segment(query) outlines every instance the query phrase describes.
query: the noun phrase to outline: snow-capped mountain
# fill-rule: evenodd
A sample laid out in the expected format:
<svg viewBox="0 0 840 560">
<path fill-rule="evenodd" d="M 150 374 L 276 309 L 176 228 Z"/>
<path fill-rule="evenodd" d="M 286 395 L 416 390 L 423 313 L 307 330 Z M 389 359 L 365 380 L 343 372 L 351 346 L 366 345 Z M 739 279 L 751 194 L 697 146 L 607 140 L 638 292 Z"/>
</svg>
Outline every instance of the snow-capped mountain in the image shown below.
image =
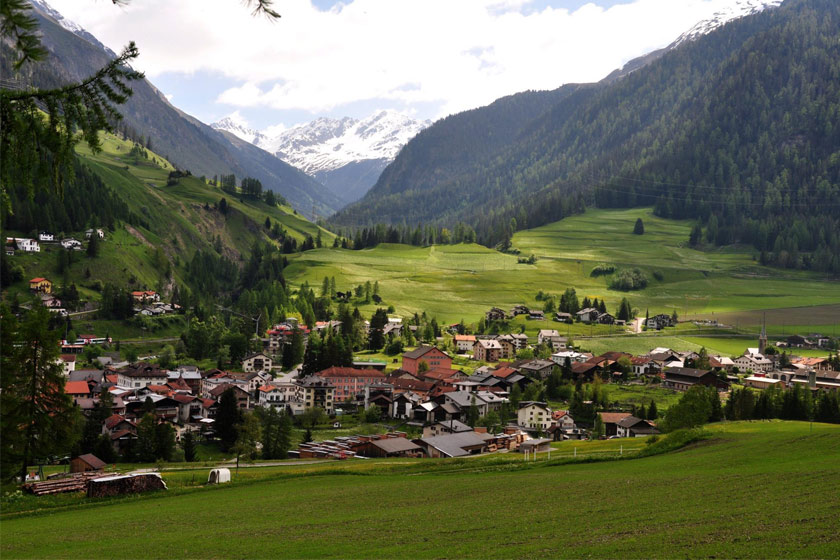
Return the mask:
<svg viewBox="0 0 840 560">
<path fill-rule="evenodd" d="M 296 126 L 275 135 L 271 135 L 250 128 L 235 114 L 212 124 L 213 128 L 226 131 L 271 153 L 280 159 L 313 176 L 344 200 L 351 202 L 361 197 L 376 181 L 381 172 L 396 156 L 401 148 L 419 132 L 430 125 L 431 121 L 419 121 L 392 110 L 382 110 L 364 119 L 345 118 L 335 119 L 322 117 L 308 123 Z"/>
<path fill-rule="evenodd" d="M 671 48 L 678 46 L 684 42 L 692 40 L 709 33 L 715 29 L 724 25 L 733 20 L 760 12 L 765 9 L 778 7 L 784 0 L 730 0 L 727 6 L 725 5 L 710 18 L 699 22 L 690 29 L 681 35 L 672 43 Z"/>
<path fill-rule="evenodd" d="M 227 131 L 247 142 L 255 145 L 261 147 L 261 143 L 269 139 L 265 135 L 258 131 L 250 128 L 241 120 L 233 116 L 229 116 L 209 125 L 214 129 Z"/>
<path fill-rule="evenodd" d="M 104 50 L 112 56 L 117 56 L 114 52 L 103 44 L 94 36 L 78 24 L 66 18 L 51 6 L 44 0 L 30 0 L 30 2 L 44 14 L 53 20 L 66 30 L 83 39 Z"/>
</svg>

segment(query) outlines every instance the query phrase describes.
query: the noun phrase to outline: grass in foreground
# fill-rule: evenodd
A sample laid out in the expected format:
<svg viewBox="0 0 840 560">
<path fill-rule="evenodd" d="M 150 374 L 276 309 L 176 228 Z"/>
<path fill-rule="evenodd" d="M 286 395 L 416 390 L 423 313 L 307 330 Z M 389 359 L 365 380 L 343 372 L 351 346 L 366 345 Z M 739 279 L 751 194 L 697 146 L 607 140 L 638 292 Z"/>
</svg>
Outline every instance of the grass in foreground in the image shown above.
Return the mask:
<svg viewBox="0 0 840 560">
<path fill-rule="evenodd" d="M 3 520 L 2 557 L 116 557 L 130 550 L 136 557 L 478 557 L 759 557 L 834 557 L 840 545 L 836 530 L 836 513 L 840 507 L 840 426 L 787 422 L 745 422 L 710 427 L 711 438 L 674 453 L 632 460 L 554 465 L 547 462 L 530 467 L 417 472 L 412 476 L 386 470 L 399 460 L 368 461 L 332 466 L 345 474 L 315 473 L 205 490 L 120 501 L 99 506 Z M 84 531 L 80 527 L 110 527 L 117 521 L 120 530 Z"/>
</svg>

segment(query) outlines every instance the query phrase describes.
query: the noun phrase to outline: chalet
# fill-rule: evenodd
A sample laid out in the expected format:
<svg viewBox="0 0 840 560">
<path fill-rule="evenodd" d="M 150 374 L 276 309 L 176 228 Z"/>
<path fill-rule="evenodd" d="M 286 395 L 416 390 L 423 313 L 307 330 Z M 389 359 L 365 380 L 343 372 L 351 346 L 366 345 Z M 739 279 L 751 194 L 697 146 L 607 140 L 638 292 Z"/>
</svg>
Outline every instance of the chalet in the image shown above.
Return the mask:
<svg viewBox="0 0 840 560">
<path fill-rule="evenodd" d="M 634 375 L 638 376 L 655 374 L 659 372 L 659 366 L 648 357 L 639 356 L 641 357 L 630 357 L 630 361 L 632 366 Z"/>
<path fill-rule="evenodd" d="M 538 334 L 538 344 L 545 344 L 551 347 L 555 352 L 565 350 L 567 346 L 568 338 L 560 336 L 557 330 L 549 329 L 541 329 Z"/>
<path fill-rule="evenodd" d="M 480 416 L 486 416 L 490 410 L 487 402 L 476 393 L 472 393 L 467 391 L 454 391 L 443 394 L 443 404 L 449 404 L 457 406 L 462 413 L 465 413 L 471 406 L 475 405 Z"/>
<path fill-rule="evenodd" d="M 633 416 L 629 416 L 617 422 L 617 431 L 616 435 L 619 437 L 645 437 L 651 435 L 655 435 L 660 433 L 656 427 L 647 421 Z"/>
<path fill-rule="evenodd" d="M 588 362 L 578 362 L 572 363 L 572 374 L 575 379 L 581 378 L 590 381 L 594 380 L 595 375 L 599 374 L 602 370 L 598 364 Z"/>
<path fill-rule="evenodd" d="M 361 369 L 349 367 L 332 367 L 316 373 L 315 375 L 330 382 L 334 387 L 334 401 L 344 401 L 351 400 L 364 391 L 365 387 L 371 384 L 385 382 L 385 374 L 375 369 Z"/>
<path fill-rule="evenodd" d="M 480 339 L 475 342 L 473 349 L 473 359 L 477 361 L 490 362 L 498 362 L 501 358 L 502 346 L 497 340 L 489 339 Z"/>
<path fill-rule="evenodd" d="M 55 235 L 49 232 L 43 231 L 39 233 L 38 238 L 39 241 L 47 241 L 51 242 L 55 240 Z"/>
<path fill-rule="evenodd" d="M 242 367 L 245 372 L 258 372 L 271 370 L 272 366 L 272 359 L 264 353 L 257 353 L 246 356 L 242 361 Z"/>
<path fill-rule="evenodd" d="M 272 376 L 260 372 L 253 371 L 249 372 L 231 372 L 227 374 L 227 377 L 235 382 L 248 392 L 253 394 L 257 391 L 259 387 L 263 385 L 267 382 L 272 379 Z"/>
<path fill-rule="evenodd" d="M 530 309 L 526 305 L 518 304 L 511 309 L 510 315 L 514 317 L 520 315 L 527 315 L 530 313 Z"/>
<path fill-rule="evenodd" d="M 149 385 L 164 385 L 168 380 L 168 375 L 166 371 L 153 364 L 142 362 L 131 366 L 127 367 L 117 371 L 117 385 L 122 387 L 135 388 L 145 387 Z"/>
<path fill-rule="evenodd" d="M 334 414 L 334 400 L 335 388 L 330 381 L 314 375 L 306 377 L 299 381 L 299 384 L 303 390 L 303 402 L 306 409 L 318 407 L 323 409 L 328 414 Z"/>
<path fill-rule="evenodd" d="M 52 282 L 45 278 L 41 277 L 37 277 L 29 280 L 29 287 L 30 291 L 35 292 L 49 294 L 52 292 Z"/>
<path fill-rule="evenodd" d="M 616 320 L 614 316 L 608 313 L 602 313 L 598 315 L 597 322 L 600 324 L 607 324 L 611 325 L 616 323 Z"/>
<path fill-rule="evenodd" d="M 496 321 L 502 321 L 506 320 L 507 316 L 504 310 L 496 307 L 492 307 L 489 311 L 485 313 L 485 318 L 487 322 Z"/>
<path fill-rule="evenodd" d="M 552 424 L 546 432 L 552 435 L 555 441 L 574 440 L 581 440 L 585 435 L 584 430 L 578 428 L 574 420 L 568 411 L 562 410 L 552 412 Z"/>
<path fill-rule="evenodd" d="M 618 423 L 632 415 L 628 413 L 598 412 L 600 413 L 597 413 L 600 417 L 605 429 L 605 437 L 614 436 L 618 434 Z"/>
<path fill-rule="evenodd" d="M 544 312 L 541 310 L 530 310 L 528 314 L 528 319 L 531 320 L 544 320 L 545 318 Z"/>
<path fill-rule="evenodd" d="M 517 415 L 517 422 L 519 426 L 532 430 L 545 431 L 551 426 L 553 422 L 551 408 L 544 402 L 527 401 L 519 402 L 519 409 Z"/>
<path fill-rule="evenodd" d="M 471 352 L 476 341 L 476 337 L 473 335 L 464 335 L 456 334 L 454 337 L 454 341 L 458 352 L 461 353 Z"/>
<path fill-rule="evenodd" d="M 570 324 L 574 322 L 574 317 L 572 314 L 565 312 L 556 312 L 554 316 L 554 321 Z"/>
<path fill-rule="evenodd" d="M 429 369 L 434 369 L 439 368 L 450 369 L 452 364 L 452 360 L 450 356 L 444 352 L 433 346 L 422 345 L 414 350 L 404 353 L 402 357 L 402 369 L 413 374 L 417 374 L 420 362 L 424 362 L 428 365 Z"/>
<path fill-rule="evenodd" d="M 706 370 L 681 367 L 669 367 L 664 370 L 665 377 L 662 383 L 663 387 L 680 391 L 684 391 L 696 385 L 701 385 L 715 387 L 720 390 L 728 388 L 729 384 L 725 381 L 720 380 L 717 374 L 710 370 Z"/>
<path fill-rule="evenodd" d="M 132 291 L 131 294 L 134 301 L 138 303 L 156 302 L 160 302 L 160 297 L 157 292 L 153 291 L 145 290 L 147 291 Z"/>
<path fill-rule="evenodd" d="M 577 318 L 582 322 L 587 323 L 596 322 L 600 314 L 599 310 L 595 308 L 590 307 L 581 310 L 576 313 Z"/>
<path fill-rule="evenodd" d="M 374 406 L 380 410 L 380 414 L 384 414 L 389 415 L 393 407 L 394 397 L 394 387 L 388 383 L 376 382 L 365 385 L 362 391 L 362 397 L 364 409 L 367 410 Z"/>
<path fill-rule="evenodd" d="M 178 403 L 178 419 L 182 424 L 195 423 L 201 421 L 204 417 L 203 413 L 204 411 L 202 400 L 196 396 L 180 393 L 176 393 L 170 397 Z"/>
</svg>

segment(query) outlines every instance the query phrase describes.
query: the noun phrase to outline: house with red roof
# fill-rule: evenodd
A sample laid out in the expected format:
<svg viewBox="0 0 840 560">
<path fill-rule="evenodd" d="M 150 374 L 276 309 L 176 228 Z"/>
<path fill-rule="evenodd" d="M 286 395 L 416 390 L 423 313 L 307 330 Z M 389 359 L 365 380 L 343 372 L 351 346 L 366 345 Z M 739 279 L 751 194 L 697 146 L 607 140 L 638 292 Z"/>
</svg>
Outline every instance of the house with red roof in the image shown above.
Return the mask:
<svg viewBox="0 0 840 560">
<path fill-rule="evenodd" d="M 92 396 L 91 390 L 89 384 L 85 381 L 67 381 L 65 384 L 65 393 L 69 395 L 73 398 L 75 404 L 79 398 L 91 398 Z"/>
<path fill-rule="evenodd" d="M 328 381 L 335 387 L 334 398 L 335 401 L 344 401 L 352 399 L 362 392 L 366 386 L 376 383 L 381 383 L 385 381 L 385 374 L 380 371 L 373 369 L 364 369 L 348 367 L 332 367 L 314 374 Z"/>
</svg>

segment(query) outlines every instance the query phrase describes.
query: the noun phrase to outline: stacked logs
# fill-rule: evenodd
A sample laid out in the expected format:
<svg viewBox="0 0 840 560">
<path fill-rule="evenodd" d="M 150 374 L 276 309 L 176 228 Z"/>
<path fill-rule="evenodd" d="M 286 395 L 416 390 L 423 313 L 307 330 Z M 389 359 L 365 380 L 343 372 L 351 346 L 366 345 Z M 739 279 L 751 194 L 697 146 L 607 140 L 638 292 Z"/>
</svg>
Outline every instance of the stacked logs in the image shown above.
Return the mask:
<svg viewBox="0 0 840 560">
<path fill-rule="evenodd" d="M 73 473 L 65 477 L 44 481 L 25 483 L 23 489 L 37 496 L 54 494 L 68 492 L 81 492 L 86 491 L 89 481 L 106 475 L 100 471 L 96 472 Z"/>
</svg>

